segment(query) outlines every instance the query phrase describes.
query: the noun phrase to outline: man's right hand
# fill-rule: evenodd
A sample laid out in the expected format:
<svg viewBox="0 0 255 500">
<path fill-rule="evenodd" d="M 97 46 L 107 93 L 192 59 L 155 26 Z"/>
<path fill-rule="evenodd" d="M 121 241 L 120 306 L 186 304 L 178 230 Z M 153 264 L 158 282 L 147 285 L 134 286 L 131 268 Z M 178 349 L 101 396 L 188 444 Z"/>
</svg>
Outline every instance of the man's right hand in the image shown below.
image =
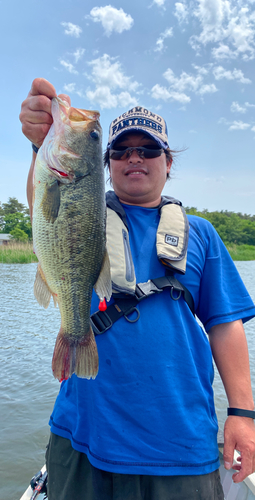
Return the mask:
<svg viewBox="0 0 255 500">
<path fill-rule="evenodd" d="M 31 89 L 27 97 L 22 104 L 21 109 L 20 117 L 19 117 L 22 124 L 22 131 L 27 138 L 38 147 L 41 146 L 46 136 L 53 121 L 51 111 L 51 102 L 52 98 L 57 96 L 54 86 L 46 80 L 42 78 L 37 78 L 33 81 Z M 70 98 L 62 93 L 59 97 L 66 101 L 70 104 Z"/>
</svg>

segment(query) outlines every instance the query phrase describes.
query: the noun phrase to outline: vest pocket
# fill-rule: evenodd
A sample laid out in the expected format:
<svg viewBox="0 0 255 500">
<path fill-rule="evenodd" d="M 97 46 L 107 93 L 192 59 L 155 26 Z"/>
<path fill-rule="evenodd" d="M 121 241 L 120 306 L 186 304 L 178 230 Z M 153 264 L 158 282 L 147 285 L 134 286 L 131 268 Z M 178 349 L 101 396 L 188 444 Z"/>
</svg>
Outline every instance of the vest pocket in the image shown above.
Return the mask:
<svg viewBox="0 0 255 500">
<path fill-rule="evenodd" d="M 130 247 L 128 237 L 127 230 L 126 232 L 123 228 L 122 230 L 123 240 L 125 257 L 126 269 L 126 275 L 125 277 L 128 282 L 132 282 L 134 279 L 134 271 L 133 264 Z"/>
</svg>

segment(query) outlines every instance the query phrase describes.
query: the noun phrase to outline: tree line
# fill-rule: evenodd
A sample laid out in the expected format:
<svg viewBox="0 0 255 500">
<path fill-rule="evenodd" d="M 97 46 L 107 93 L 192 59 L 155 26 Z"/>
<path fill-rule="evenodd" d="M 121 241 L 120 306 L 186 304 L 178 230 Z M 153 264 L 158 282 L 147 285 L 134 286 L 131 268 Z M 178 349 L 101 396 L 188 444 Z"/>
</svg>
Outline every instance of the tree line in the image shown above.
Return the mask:
<svg viewBox="0 0 255 500">
<path fill-rule="evenodd" d="M 29 213 L 29 209 L 25 205 L 21 203 L 14 197 L 10 197 L 7 203 L 0 203 L 0 233 L 10 234 L 15 240 L 23 241 L 27 241 L 32 240 L 32 228 Z"/>
<path fill-rule="evenodd" d="M 255 246 L 255 215 L 251 215 L 233 212 L 225 210 L 209 212 L 208 210 L 199 211 L 194 207 L 185 207 L 186 213 L 198 216 L 206 219 L 211 222 L 225 244 L 226 245 L 236 244 L 237 245 L 246 244 Z"/>
<path fill-rule="evenodd" d="M 210 221 L 226 245 L 234 244 L 238 245 L 245 244 L 255 246 L 255 215 L 251 215 L 226 211 L 218 211 L 210 212 L 207 210 L 199 211 L 194 207 L 185 207 L 186 213 L 198 216 L 206 219 Z M 29 209 L 15 198 L 10 197 L 7 203 L 0 203 L 0 233 L 5 233 L 10 234 L 17 240 L 27 241 L 32 239 L 32 228 L 29 213 Z"/>
</svg>

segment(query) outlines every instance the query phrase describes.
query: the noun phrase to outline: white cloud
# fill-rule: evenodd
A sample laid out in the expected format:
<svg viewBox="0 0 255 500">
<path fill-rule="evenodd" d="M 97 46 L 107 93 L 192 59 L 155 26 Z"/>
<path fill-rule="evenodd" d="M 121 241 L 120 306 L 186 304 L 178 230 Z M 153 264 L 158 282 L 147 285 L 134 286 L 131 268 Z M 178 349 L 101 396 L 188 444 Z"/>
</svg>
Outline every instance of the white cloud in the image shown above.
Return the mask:
<svg viewBox="0 0 255 500">
<path fill-rule="evenodd" d="M 91 78 L 97 85 L 104 86 L 108 86 L 113 89 L 118 88 L 123 89 L 127 89 L 131 91 L 135 91 L 139 87 L 139 83 L 135 81 L 132 83 L 132 77 L 128 77 L 123 73 L 122 68 L 120 62 L 106 54 L 103 55 L 103 56 L 97 59 L 93 60 L 88 63 L 92 68 Z"/>
<path fill-rule="evenodd" d="M 220 124 L 224 123 L 222 124 L 228 124 L 227 120 L 223 117 L 221 117 L 218 121 L 219 125 Z"/>
<path fill-rule="evenodd" d="M 187 73 L 183 71 L 180 77 L 179 78 L 175 76 L 173 71 L 169 68 L 166 71 L 163 75 L 170 84 L 172 88 L 181 92 L 185 90 L 197 91 L 200 86 L 202 85 L 203 81 L 203 77 L 201 74 L 193 75 Z"/>
<path fill-rule="evenodd" d="M 151 94 L 154 99 L 161 99 L 165 101 L 170 100 L 174 100 L 183 103 L 187 103 L 191 101 L 190 97 L 183 93 L 172 91 L 165 88 L 167 87 L 163 87 L 158 84 L 156 84 L 151 90 Z"/>
<path fill-rule="evenodd" d="M 207 93 L 214 93 L 218 91 L 217 87 L 213 84 L 205 84 L 201 86 L 197 92 L 198 94 L 203 95 Z"/>
<path fill-rule="evenodd" d="M 213 69 L 213 73 L 216 80 L 219 80 L 225 78 L 229 80 L 236 80 L 240 82 L 240 83 L 247 84 L 252 83 L 250 79 L 244 77 L 243 73 L 242 71 L 235 68 L 233 71 L 224 69 L 222 66 L 218 66 Z"/>
<path fill-rule="evenodd" d="M 71 63 L 68 62 L 63 60 L 60 60 L 60 64 L 65 68 L 71 73 L 74 74 L 78 74 L 78 72 Z"/>
<path fill-rule="evenodd" d="M 234 12 L 229 22 L 228 29 L 228 36 L 230 40 L 238 52 L 243 54 L 247 53 L 244 58 L 253 58 L 255 54 L 254 49 L 254 26 L 251 26 L 254 22 L 253 16 L 249 13 L 249 9 L 246 7 L 244 7 Z"/>
<path fill-rule="evenodd" d="M 122 91 L 118 96 L 119 102 L 119 106 L 130 107 L 128 106 L 132 107 L 138 104 L 136 97 L 131 96 L 129 92 L 127 91 Z"/>
<path fill-rule="evenodd" d="M 165 0 L 153 0 L 153 3 L 160 7 L 164 6 L 165 2 Z"/>
<path fill-rule="evenodd" d="M 68 83 L 70 84 L 65 84 L 64 86 L 64 90 L 71 93 L 75 92 L 76 84 L 74 83 Z"/>
<path fill-rule="evenodd" d="M 156 48 L 154 49 L 157 53 L 158 50 L 159 52 L 163 51 L 164 47 L 164 41 L 165 39 L 173 36 L 173 28 L 168 28 L 162 33 L 161 33 L 157 41 L 156 42 Z"/>
<path fill-rule="evenodd" d="M 74 51 L 73 55 L 75 59 L 75 63 L 77 63 L 82 57 L 85 52 L 85 49 L 83 48 L 77 48 L 75 52 Z"/>
<path fill-rule="evenodd" d="M 251 6 L 244 5 L 242 0 L 237 1 L 231 0 L 195 0 L 195 9 L 193 6 L 193 16 L 200 22 L 201 31 L 199 35 L 194 35 L 190 38 L 189 42 L 193 49 L 199 52 L 201 46 L 205 46 L 210 43 L 217 43 L 220 45 L 212 48 L 212 56 L 217 59 L 237 58 L 240 54 L 244 60 L 254 59 L 255 55 L 255 32 L 254 28 L 255 18 Z"/>
<path fill-rule="evenodd" d="M 80 34 L 82 33 L 82 29 L 77 25 L 74 24 L 70 22 L 63 22 L 60 24 L 66 28 L 64 32 L 67 35 L 73 36 L 74 37 L 79 38 Z"/>
<path fill-rule="evenodd" d="M 122 8 L 118 9 L 109 5 L 102 7 L 95 7 L 90 11 L 90 15 L 94 22 L 100 22 L 105 30 L 105 35 L 110 36 L 114 32 L 121 33 L 125 30 L 130 30 L 134 22 L 133 18 L 128 14 L 126 14 Z"/>
<path fill-rule="evenodd" d="M 155 85 L 152 90 L 152 97 L 164 100 L 177 100 L 183 103 L 190 102 L 191 98 L 186 94 L 189 92 L 193 92 L 198 95 L 203 96 L 206 94 L 218 92 L 218 90 L 214 83 L 205 83 L 205 79 L 208 75 L 211 69 L 212 65 L 208 64 L 204 67 L 197 66 L 193 64 L 193 67 L 197 72 L 192 74 L 183 71 L 179 77 L 176 76 L 171 68 L 168 68 L 163 75 L 169 84 L 169 88 L 163 87 L 158 84 Z"/>
<path fill-rule="evenodd" d="M 254 125 L 251 129 L 251 131 L 255 132 L 255 127 Z"/>
<path fill-rule="evenodd" d="M 243 121 L 234 121 L 230 127 L 229 126 L 229 130 L 245 130 L 249 128 L 250 126 L 250 124 L 242 122 Z"/>
<path fill-rule="evenodd" d="M 244 107 L 240 106 L 238 102 L 234 101 L 235 102 L 232 102 L 230 109 L 234 114 L 234 112 L 241 113 L 246 113 L 247 110 L 246 107 Z"/>
<path fill-rule="evenodd" d="M 86 93 L 88 99 L 99 104 L 103 108 L 113 108 L 119 106 L 133 106 L 137 104 L 137 100 L 136 97 L 131 95 L 131 92 L 135 92 L 140 86 L 138 82 L 132 81 L 132 77 L 125 76 L 120 63 L 116 58 L 111 58 L 108 54 L 104 54 L 103 56 L 88 63 L 92 68 L 91 75 L 87 77 L 95 84 L 95 90 L 88 89 Z M 120 89 L 120 94 L 116 93 Z"/>
<path fill-rule="evenodd" d="M 101 86 L 102 87 L 97 87 L 94 91 L 88 90 L 86 94 L 87 98 L 92 102 L 99 104 L 102 109 L 109 109 L 114 108 L 120 106 L 124 106 L 128 107 L 129 106 L 133 107 L 138 103 L 136 98 L 131 96 L 128 91 L 122 92 L 118 95 L 112 93 L 110 88 Z"/>
<path fill-rule="evenodd" d="M 236 101 L 232 102 L 232 103 L 230 108 L 231 112 L 235 113 L 246 113 L 248 108 L 255 108 L 255 104 L 251 104 L 248 102 L 246 102 L 242 105 L 241 105 Z"/>
<path fill-rule="evenodd" d="M 179 24 L 188 23 L 188 13 L 187 6 L 183 3 L 178 2 L 176 3 L 175 4 L 175 8 L 174 15 L 177 17 Z"/>
<path fill-rule="evenodd" d="M 215 59 L 219 60 L 224 59 L 233 59 L 237 57 L 237 53 L 233 51 L 226 45 L 221 43 L 217 48 L 215 46 L 212 50 L 212 55 Z"/>
</svg>

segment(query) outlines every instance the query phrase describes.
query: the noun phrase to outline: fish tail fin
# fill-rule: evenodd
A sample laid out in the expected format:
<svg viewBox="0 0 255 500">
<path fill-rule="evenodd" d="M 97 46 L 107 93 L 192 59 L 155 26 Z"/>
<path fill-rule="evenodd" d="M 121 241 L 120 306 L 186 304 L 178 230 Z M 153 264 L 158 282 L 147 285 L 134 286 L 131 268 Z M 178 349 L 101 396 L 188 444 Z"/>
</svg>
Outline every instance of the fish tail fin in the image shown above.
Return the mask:
<svg viewBox="0 0 255 500">
<path fill-rule="evenodd" d="M 78 339 L 68 338 L 61 327 L 57 337 L 52 362 L 52 370 L 55 378 L 61 381 L 70 378 L 74 372 L 78 377 L 90 379 L 91 378 L 95 379 L 98 372 L 98 356 L 97 347 L 93 331 L 90 326 L 89 333 Z"/>
</svg>

